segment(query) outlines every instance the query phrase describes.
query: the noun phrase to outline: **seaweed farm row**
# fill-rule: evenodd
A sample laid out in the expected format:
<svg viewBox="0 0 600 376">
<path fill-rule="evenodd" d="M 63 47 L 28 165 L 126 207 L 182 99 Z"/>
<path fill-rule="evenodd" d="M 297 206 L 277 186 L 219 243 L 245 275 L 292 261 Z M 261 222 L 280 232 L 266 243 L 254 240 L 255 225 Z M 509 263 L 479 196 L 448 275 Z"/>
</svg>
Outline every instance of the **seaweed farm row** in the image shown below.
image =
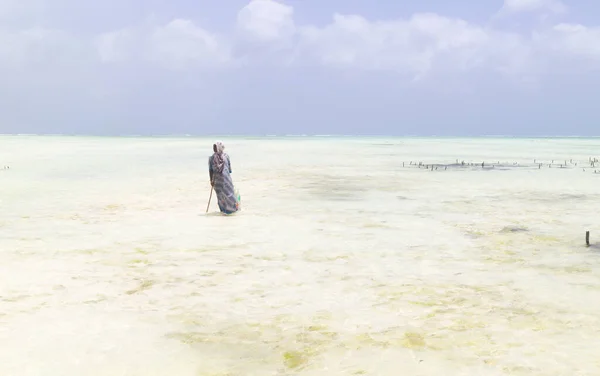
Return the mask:
<svg viewBox="0 0 600 376">
<path fill-rule="evenodd" d="M 585 172 L 591 172 L 600 174 L 600 159 L 591 157 L 586 161 L 577 161 L 572 159 L 568 160 L 551 160 L 547 161 L 541 160 L 534 160 L 528 163 L 512 161 L 485 161 L 477 162 L 460 160 L 458 159 L 451 163 L 438 163 L 418 161 L 403 162 L 402 166 L 406 168 L 415 168 L 434 171 L 439 170 L 502 170 L 525 169 L 537 170 L 549 168 L 568 169 L 581 169 Z"/>
</svg>

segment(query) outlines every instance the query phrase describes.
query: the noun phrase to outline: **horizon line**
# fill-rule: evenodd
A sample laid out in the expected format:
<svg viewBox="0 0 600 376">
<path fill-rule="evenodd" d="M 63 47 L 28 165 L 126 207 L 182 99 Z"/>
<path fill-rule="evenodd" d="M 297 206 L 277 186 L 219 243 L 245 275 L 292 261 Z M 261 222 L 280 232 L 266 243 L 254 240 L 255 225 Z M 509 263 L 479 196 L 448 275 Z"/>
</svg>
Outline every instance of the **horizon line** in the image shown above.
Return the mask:
<svg viewBox="0 0 600 376">
<path fill-rule="evenodd" d="M 399 135 L 377 134 L 273 134 L 256 135 L 248 134 L 208 134 L 204 135 L 196 134 L 149 134 L 145 135 L 141 134 L 63 134 L 43 133 L 39 134 L 19 133 L 0 133 L 0 137 L 6 136 L 11 137 L 97 137 L 116 138 L 120 137 L 127 138 L 218 138 L 247 138 L 331 138 L 339 137 L 350 138 L 495 138 L 544 139 L 585 138 L 589 139 L 600 138 L 600 135 L 589 136 L 577 135 Z"/>
</svg>

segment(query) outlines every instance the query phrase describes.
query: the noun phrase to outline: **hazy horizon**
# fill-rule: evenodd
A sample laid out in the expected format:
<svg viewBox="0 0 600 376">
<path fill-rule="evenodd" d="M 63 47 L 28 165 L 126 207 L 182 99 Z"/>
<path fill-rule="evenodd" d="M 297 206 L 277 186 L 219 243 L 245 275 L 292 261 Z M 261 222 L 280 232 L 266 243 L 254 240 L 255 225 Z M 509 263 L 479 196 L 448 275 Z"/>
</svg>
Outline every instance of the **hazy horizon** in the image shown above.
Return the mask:
<svg viewBox="0 0 600 376">
<path fill-rule="evenodd" d="M 399 135 L 377 134 L 226 134 L 217 134 L 213 135 L 207 134 L 49 134 L 5 133 L 0 136 L 13 137 L 99 137 L 116 138 L 121 137 L 144 138 L 162 137 L 169 138 L 280 138 L 284 138 L 288 137 L 293 138 L 333 138 L 337 137 L 346 138 L 382 138 L 399 139 L 403 138 L 412 139 L 424 138 L 435 139 L 458 139 L 481 138 L 497 138 L 520 139 L 593 139 L 600 138 L 600 135 L 585 136 L 581 135 L 476 135 Z"/>
</svg>

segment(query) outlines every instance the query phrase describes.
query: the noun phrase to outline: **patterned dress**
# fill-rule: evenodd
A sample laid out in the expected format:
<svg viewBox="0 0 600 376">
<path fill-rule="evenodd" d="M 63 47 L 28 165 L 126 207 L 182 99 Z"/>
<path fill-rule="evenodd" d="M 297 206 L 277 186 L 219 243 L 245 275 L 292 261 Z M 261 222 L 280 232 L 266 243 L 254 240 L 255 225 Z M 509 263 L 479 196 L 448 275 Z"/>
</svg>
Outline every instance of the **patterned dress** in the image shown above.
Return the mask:
<svg viewBox="0 0 600 376">
<path fill-rule="evenodd" d="M 226 214 L 231 214 L 238 211 L 238 202 L 231 176 L 231 165 L 229 157 L 226 153 L 223 153 L 223 159 L 225 159 L 225 165 L 222 172 L 218 172 L 214 170 L 214 165 L 213 160 L 216 156 L 209 157 L 209 172 L 213 179 L 214 183 L 213 187 L 216 194 L 220 211 Z"/>
</svg>

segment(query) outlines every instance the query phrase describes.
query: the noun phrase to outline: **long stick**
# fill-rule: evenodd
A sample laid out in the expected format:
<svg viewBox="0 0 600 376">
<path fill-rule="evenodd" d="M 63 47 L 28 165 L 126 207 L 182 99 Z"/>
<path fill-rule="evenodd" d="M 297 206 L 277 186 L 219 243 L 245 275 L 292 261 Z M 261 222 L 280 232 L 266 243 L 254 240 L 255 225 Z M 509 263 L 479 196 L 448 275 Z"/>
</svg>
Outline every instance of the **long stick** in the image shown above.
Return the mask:
<svg viewBox="0 0 600 376">
<path fill-rule="evenodd" d="M 211 183 L 211 190 L 209 198 L 207 207 L 206 212 L 207 214 L 210 206 L 210 205 L 212 197 L 213 189 L 214 191 L 214 187 Z"/>
</svg>

